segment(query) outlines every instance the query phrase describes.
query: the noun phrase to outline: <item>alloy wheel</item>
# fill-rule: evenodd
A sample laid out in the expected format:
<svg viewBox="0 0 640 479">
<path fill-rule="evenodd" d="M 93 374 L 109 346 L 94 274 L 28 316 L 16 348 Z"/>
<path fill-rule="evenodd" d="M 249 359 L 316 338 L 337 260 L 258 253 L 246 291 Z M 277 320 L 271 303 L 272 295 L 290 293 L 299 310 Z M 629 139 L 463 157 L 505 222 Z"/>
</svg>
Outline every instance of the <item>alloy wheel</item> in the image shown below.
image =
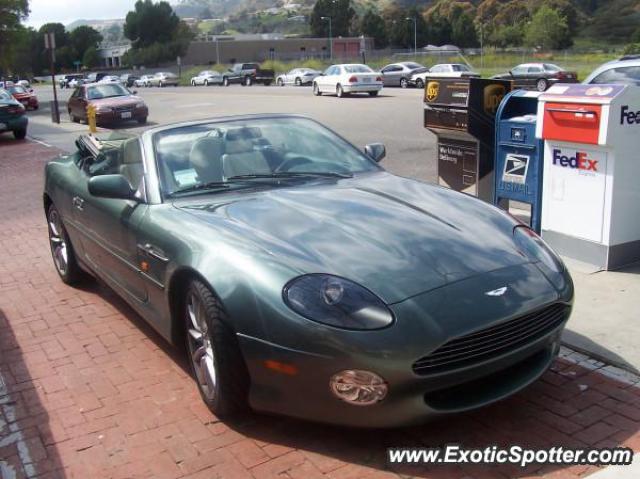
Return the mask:
<svg viewBox="0 0 640 479">
<path fill-rule="evenodd" d="M 422 89 L 424 88 L 424 83 L 422 79 L 418 79 L 417 78 L 416 83 L 417 88 Z"/>
<path fill-rule="evenodd" d="M 48 223 L 49 229 L 49 239 L 54 263 L 60 275 L 63 276 L 67 273 L 68 267 L 68 251 L 61 219 L 56 209 L 52 208 L 49 213 L 49 219 Z"/>
<path fill-rule="evenodd" d="M 217 368 L 211 338 L 208 329 L 204 305 L 198 295 L 193 292 L 191 292 L 187 300 L 187 324 L 189 353 L 199 386 L 206 399 L 210 401 L 213 400 L 216 394 L 217 376 Z"/>
<path fill-rule="evenodd" d="M 400 87 L 403 88 L 407 88 L 408 86 L 408 82 L 406 78 L 402 78 L 400 81 Z"/>
<path fill-rule="evenodd" d="M 536 87 L 537 91 L 541 92 L 546 91 L 547 87 L 547 81 L 544 79 L 539 79 L 536 84 Z"/>
<path fill-rule="evenodd" d="M 301 80 L 300 78 L 296 78 L 295 83 L 296 86 L 301 86 L 302 82 L 301 84 Z"/>
</svg>

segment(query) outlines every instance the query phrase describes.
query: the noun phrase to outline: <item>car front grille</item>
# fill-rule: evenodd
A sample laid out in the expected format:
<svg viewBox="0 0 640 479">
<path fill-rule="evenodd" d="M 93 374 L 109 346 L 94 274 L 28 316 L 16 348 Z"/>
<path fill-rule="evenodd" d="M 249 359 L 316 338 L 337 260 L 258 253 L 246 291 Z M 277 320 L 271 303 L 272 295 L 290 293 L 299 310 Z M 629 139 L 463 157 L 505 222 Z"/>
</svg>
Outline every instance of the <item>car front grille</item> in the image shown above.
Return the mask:
<svg viewBox="0 0 640 479">
<path fill-rule="evenodd" d="M 414 363 L 412 369 L 416 374 L 425 375 L 451 370 L 481 362 L 509 352 L 543 337 L 558 328 L 567 318 L 570 310 L 569 306 L 562 304 L 553 304 L 542 309 L 474 333 L 450 340 L 430 354 L 419 359 Z"/>
</svg>

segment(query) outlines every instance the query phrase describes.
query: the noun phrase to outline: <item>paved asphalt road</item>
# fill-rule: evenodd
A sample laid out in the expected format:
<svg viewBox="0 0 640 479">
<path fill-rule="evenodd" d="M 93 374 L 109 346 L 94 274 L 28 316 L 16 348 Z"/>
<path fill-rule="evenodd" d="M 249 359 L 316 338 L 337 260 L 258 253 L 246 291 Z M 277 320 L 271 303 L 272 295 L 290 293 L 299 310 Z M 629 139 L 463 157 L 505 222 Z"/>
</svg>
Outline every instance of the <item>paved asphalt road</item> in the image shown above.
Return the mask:
<svg viewBox="0 0 640 479">
<path fill-rule="evenodd" d="M 382 142 L 387 146 L 388 154 L 382 165 L 397 174 L 429 181 L 435 181 L 435 136 L 423 128 L 423 111 L 421 90 L 413 89 L 386 88 L 378 98 L 357 95 L 341 99 L 334 96 L 313 97 L 310 87 L 267 87 L 259 86 L 245 87 L 233 85 L 229 87 L 214 87 L 139 88 L 138 93 L 146 102 L 150 108 L 149 123 L 143 127 L 133 123 L 123 124 L 121 128 L 133 131 L 140 131 L 161 124 L 223 116 L 256 113 L 295 113 L 309 116 L 325 124 L 359 146 L 374 142 Z M 28 112 L 32 120 L 29 135 L 63 149 L 71 150 L 78 131 L 87 128 L 69 124 L 66 112 L 66 101 L 72 90 L 58 90 L 64 132 L 50 122 L 49 101 L 53 99 L 52 88 L 43 86 L 35 88 L 42 106 L 38 112 Z"/>
</svg>

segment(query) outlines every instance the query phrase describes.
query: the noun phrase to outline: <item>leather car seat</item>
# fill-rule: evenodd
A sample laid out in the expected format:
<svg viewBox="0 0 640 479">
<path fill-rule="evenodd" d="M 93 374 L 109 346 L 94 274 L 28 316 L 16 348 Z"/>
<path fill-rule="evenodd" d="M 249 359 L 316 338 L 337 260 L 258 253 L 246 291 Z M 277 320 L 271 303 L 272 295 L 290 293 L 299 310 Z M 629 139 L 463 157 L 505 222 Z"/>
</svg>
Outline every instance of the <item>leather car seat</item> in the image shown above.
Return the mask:
<svg viewBox="0 0 640 479">
<path fill-rule="evenodd" d="M 225 142 L 225 153 L 222 157 L 222 161 L 224 176 L 227 178 L 235 176 L 251 174 L 268 174 L 272 172 L 270 166 L 262 152 L 256 149 L 252 139 L 241 138 Z"/>
<path fill-rule="evenodd" d="M 224 148 L 223 141 L 220 137 L 214 137 L 209 136 L 198 139 L 191 148 L 189 159 L 192 168 L 196 171 L 199 181 L 203 183 L 218 182 L 223 181 L 223 164 L 222 157 Z"/>
</svg>

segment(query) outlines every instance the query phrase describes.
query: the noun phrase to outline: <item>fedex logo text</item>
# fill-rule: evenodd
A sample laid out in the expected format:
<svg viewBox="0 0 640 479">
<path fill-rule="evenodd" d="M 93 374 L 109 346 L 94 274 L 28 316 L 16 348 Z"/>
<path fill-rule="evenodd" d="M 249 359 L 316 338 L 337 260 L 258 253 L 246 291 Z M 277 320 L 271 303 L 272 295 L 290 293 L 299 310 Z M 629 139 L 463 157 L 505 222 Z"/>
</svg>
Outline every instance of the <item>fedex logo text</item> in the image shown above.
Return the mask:
<svg viewBox="0 0 640 479">
<path fill-rule="evenodd" d="M 629 125 L 636 124 L 640 124 L 640 111 L 635 112 L 630 110 L 628 105 L 621 106 L 621 112 L 620 125 L 624 125 L 625 123 Z"/>
<path fill-rule="evenodd" d="M 553 164 L 574 169 L 597 172 L 598 161 L 589 159 L 587 157 L 587 153 L 583 152 L 576 152 L 575 155 L 570 157 L 562 154 L 561 149 L 553 149 Z"/>
</svg>

